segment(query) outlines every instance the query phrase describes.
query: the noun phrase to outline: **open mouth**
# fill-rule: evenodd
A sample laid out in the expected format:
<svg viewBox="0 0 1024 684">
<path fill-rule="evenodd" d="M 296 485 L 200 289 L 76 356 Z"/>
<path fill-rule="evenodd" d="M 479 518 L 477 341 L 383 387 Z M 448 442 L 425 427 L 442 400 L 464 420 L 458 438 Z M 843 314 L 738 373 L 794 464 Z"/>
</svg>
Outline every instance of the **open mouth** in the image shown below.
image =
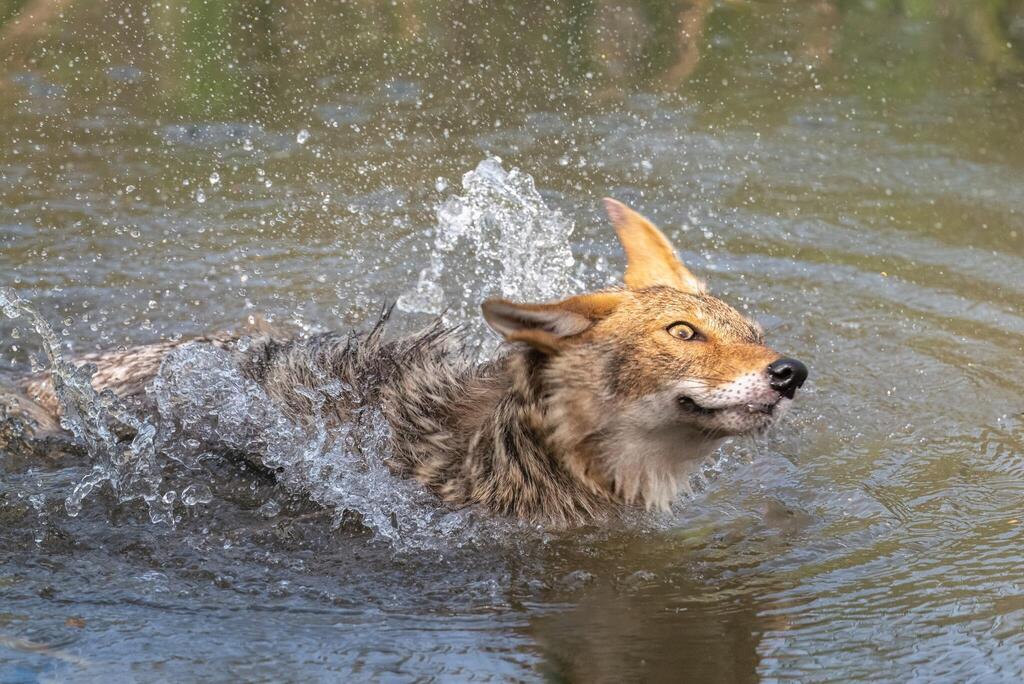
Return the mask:
<svg viewBox="0 0 1024 684">
<path fill-rule="evenodd" d="M 683 409 L 689 413 L 699 415 L 713 415 L 723 410 L 730 408 L 738 408 L 738 406 L 734 407 L 709 408 L 702 406 L 691 398 L 686 396 L 680 396 L 677 401 Z M 770 403 L 750 403 L 742 405 L 749 413 L 753 414 L 772 415 L 775 409 L 778 405 L 778 402 Z"/>
<path fill-rule="evenodd" d="M 777 403 L 761 404 L 747 404 L 746 409 L 751 413 L 769 415 L 773 413 L 778 404 Z"/>
<path fill-rule="evenodd" d="M 712 415 L 718 411 L 718 409 L 706 408 L 696 403 L 692 398 L 685 396 L 680 396 L 678 402 L 683 409 L 690 413 L 701 415 Z"/>
</svg>

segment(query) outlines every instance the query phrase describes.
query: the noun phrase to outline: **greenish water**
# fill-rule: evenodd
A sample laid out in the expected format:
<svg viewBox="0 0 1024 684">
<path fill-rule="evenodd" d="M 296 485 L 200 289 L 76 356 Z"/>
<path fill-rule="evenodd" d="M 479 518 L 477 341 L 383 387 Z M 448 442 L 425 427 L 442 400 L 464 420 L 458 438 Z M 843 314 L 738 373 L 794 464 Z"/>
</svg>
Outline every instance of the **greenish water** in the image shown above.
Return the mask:
<svg viewBox="0 0 1024 684">
<path fill-rule="evenodd" d="M 871 681 L 1018 681 L 1024 672 L 1024 310 L 1024 6 L 1019 2 L 518 2 L 312 2 L 27 0 L 0 4 L 0 280 L 30 298 L 75 353 L 216 329 L 259 314 L 313 328 L 358 326 L 415 286 L 445 231 L 434 212 L 490 154 L 532 176 L 546 203 L 574 221 L 572 278 L 591 288 L 614 281 L 623 263 L 598 201 L 607 194 L 626 200 L 661 224 L 714 291 L 762 321 L 773 346 L 807 362 L 812 376 L 785 428 L 763 440 L 730 444 L 721 473 L 658 530 L 590 530 L 497 543 L 438 544 L 428 551 L 404 550 L 363 531 L 338 528 L 301 497 L 228 466 L 209 466 L 213 501 L 184 508 L 175 528 L 148 523 L 144 507 L 93 495 L 76 518 L 67 516 L 63 501 L 90 467 L 88 459 L 0 459 L 0 681 L 232 680 Z M 473 250 L 447 254 L 439 280 L 457 311 L 497 277 Z M 0 367 L 26 369 L 39 344 L 21 320 L 0 319 Z M 426 314 L 404 311 L 395 326 L 414 328 Z"/>
</svg>

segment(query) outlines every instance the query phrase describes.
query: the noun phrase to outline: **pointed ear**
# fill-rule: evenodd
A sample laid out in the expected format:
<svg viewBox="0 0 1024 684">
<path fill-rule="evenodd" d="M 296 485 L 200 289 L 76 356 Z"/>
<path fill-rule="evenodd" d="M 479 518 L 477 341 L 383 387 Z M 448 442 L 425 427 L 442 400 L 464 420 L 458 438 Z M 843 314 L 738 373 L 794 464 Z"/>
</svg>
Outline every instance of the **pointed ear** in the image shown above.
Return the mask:
<svg viewBox="0 0 1024 684">
<path fill-rule="evenodd" d="M 610 198 L 604 198 L 605 208 L 627 255 L 627 266 L 624 276 L 625 285 L 632 290 L 655 286 L 669 286 L 684 292 L 695 294 L 705 292 L 704 283 L 690 272 L 678 259 L 670 242 L 661 231 L 645 218 L 622 203 Z"/>
<path fill-rule="evenodd" d="M 595 323 L 610 314 L 626 295 L 620 292 L 601 292 L 571 297 L 563 301 L 547 304 L 519 304 L 500 299 L 489 299 L 482 304 L 483 315 L 489 326 L 510 342 L 524 342 L 546 353 L 554 354 L 563 346 L 566 339 L 584 332 Z"/>
</svg>

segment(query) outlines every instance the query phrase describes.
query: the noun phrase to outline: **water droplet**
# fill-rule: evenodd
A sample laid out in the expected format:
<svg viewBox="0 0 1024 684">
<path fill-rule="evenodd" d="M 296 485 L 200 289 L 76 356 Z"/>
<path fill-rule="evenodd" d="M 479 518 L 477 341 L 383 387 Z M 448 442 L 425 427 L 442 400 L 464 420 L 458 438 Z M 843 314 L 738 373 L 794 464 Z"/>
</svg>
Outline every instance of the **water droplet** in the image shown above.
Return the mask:
<svg viewBox="0 0 1024 684">
<path fill-rule="evenodd" d="M 438 177 L 435 182 L 435 189 L 439 192 L 445 191 L 448 186 L 447 180 L 442 177 Z"/>
<path fill-rule="evenodd" d="M 195 505 L 208 503 L 213 500 L 213 495 L 209 487 L 203 483 L 195 483 L 187 486 L 181 493 L 181 500 L 183 504 L 190 507 Z"/>
<path fill-rule="evenodd" d="M 201 204 L 206 202 L 206 195 L 204 191 L 200 188 L 195 191 L 194 195 L 195 201 Z"/>
<path fill-rule="evenodd" d="M 310 132 L 306 129 L 301 129 L 298 133 L 296 137 L 296 142 L 300 145 L 304 145 L 308 141 L 311 136 Z"/>
<path fill-rule="evenodd" d="M 214 171 L 209 177 L 209 182 L 211 186 L 217 186 L 220 182 L 220 176 L 218 172 Z"/>
</svg>

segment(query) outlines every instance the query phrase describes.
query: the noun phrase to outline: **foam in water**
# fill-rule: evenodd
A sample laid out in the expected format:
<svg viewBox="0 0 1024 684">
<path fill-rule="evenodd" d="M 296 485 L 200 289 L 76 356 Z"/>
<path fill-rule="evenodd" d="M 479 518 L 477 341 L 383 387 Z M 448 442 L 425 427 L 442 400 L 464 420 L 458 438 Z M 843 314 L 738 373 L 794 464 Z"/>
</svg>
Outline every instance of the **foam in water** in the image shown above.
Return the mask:
<svg viewBox="0 0 1024 684">
<path fill-rule="evenodd" d="M 515 168 L 506 171 L 498 157 L 488 157 L 462 177 L 463 194 L 450 197 L 437 209 L 437 224 L 430 265 L 422 271 L 415 289 L 402 295 L 397 302 L 400 310 L 438 315 L 445 312 L 450 321 L 467 325 L 473 341 L 486 340 L 478 308 L 481 302 L 489 297 L 542 301 L 559 298 L 579 286 L 572 278 L 573 259 L 570 244 L 574 223 L 546 205 L 531 176 Z M 492 350 L 495 344 L 479 343 L 483 351 Z"/>
</svg>

